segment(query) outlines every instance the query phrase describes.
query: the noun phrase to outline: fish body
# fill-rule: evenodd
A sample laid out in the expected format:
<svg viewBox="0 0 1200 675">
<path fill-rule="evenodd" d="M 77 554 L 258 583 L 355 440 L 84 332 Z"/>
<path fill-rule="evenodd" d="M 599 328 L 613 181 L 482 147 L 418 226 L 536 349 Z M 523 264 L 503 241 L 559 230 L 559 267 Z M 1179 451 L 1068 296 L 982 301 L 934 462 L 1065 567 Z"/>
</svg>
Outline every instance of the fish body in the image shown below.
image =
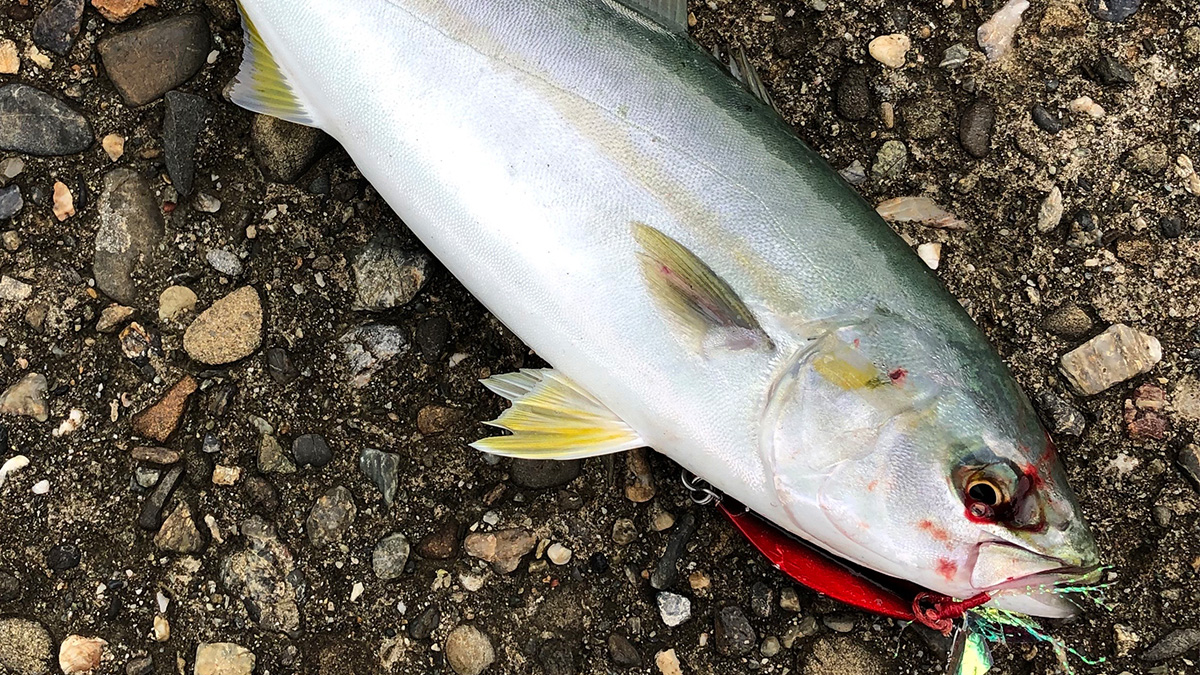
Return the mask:
<svg viewBox="0 0 1200 675">
<path fill-rule="evenodd" d="M 959 598 L 1093 565 L 1097 554 L 1049 443 L 1028 401 L 964 310 L 891 230 L 776 114 L 679 29 L 615 0 L 240 0 L 256 44 L 246 55 L 259 72 L 242 71 L 232 97 L 247 107 L 320 127 L 342 144 L 365 176 L 427 247 L 479 300 L 556 370 L 502 379 L 494 388 L 515 400 L 541 390 L 574 392 L 575 427 L 551 430 L 539 411 L 513 409 L 529 418 L 517 434 L 481 446 L 521 457 L 524 438 L 545 456 L 579 456 L 645 445 L 655 448 L 784 529 L 851 561 Z M 998 605 L 1045 615 L 1064 612 L 1050 597 L 1014 595 L 996 599 Z M 287 91 L 254 86 L 277 72 Z M 568 453 L 551 447 L 566 438 Z"/>
</svg>

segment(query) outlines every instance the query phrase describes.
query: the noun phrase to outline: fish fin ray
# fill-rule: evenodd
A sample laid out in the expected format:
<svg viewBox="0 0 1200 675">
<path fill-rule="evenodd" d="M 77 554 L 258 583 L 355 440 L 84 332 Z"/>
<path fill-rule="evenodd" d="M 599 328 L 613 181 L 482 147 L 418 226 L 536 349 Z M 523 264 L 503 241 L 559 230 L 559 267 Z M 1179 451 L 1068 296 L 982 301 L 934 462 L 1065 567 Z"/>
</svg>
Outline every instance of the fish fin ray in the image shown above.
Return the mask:
<svg viewBox="0 0 1200 675">
<path fill-rule="evenodd" d="M 254 112 L 279 118 L 290 122 L 307 126 L 318 126 L 313 115 L 301 101 L 282 69 L 271 53 L 257 28 L 239 0 L 237 4 L 243 23 L 244 46 L 241 67 L 227 90 L 228 97 L 236 104 Z"/>
<path fill-rule="evenodd" d="M 471 444 L 473 448 L 496 455 L 530 459 L 551 459 L 562 460 L 597 456 L 645 446 L 638 434 L 595 398 L 564 375 L 552 369 L 524 369 L 518 372 L 494 376 L 482 381 L 488 389 L 512 401 L 512 406 L 487 425 L 510 431 L 511 435 L 488 437 Z"/>
<path fill-rule="evenodd" d="M 719 331 L 725 339 L 725 345 L 733 349 L 752 348 L 773 349 L 772 342 L 751 311 L 731 287 L 691 251 L 677 241 L 653 227 L 640 223 L 633 223 L 633 236 L 643 250 L 639 254 L 643 275 L 653 298 L 691 338 L 695 338 L 702 346 L 711 331 Z"/>
<path fill-rule="evenodd" d="M 653 20 L 671 31 L 686 35 L 688 31 L 688 13 L 686 0 L 616 0 L 621 4 Z"/>
<path fill-rule="evenodd" d="M 739 46 L 730 50 L 728 63 L 731 74 L 748 90 L 763 102 L 778 112 L 778 108 L 775 104 L 761 77 L 745 52 L 744 48 Z"/>
</svg>

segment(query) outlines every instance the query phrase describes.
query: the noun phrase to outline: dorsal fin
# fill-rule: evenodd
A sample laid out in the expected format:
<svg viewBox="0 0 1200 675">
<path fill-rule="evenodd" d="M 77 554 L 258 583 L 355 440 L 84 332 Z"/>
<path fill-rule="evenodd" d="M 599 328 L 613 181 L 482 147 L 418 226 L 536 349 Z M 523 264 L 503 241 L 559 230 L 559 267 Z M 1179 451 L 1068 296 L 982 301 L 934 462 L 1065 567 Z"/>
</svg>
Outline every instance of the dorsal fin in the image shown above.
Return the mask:
<svg viewBox="0 0 1200 675">
<path fill-rule="evenodd" d="M 642 271 L 652 297 L 670 316 L 679 327 L 703 350 L 708 338 L 715 333 L 727 349 L 773 349 L 773 344 L 750 310 L 732 288 L 694 253 L 674 239 L 649 225 L 635 222 L 632 226 L 634 238 L 642 249 L 638 254 L 642 264 Z"/>
<path fill-rule="evenodd" d="M 763 81 L 742 47 L 738 46 L 730 51 L 728 64 L 731 74 L 742 83 L 744 87 L 777 112 L 778 110 Z"/>
<path fill-rule="evenodd" d="M 688 31 L 688 14 L 686 0 L 616 0 L 621 4 L 653 20 L 671 31 L 686 35 Z"/>
<path fill-rule="evenodd" d="M 236 104 L 257 113 L 268 115 L 301 125 L 318 126 L 313 116 L 300 99 L 284 72 L 272 54 L 242 3 L 238 0 L 238 5 L 244 29 L 244 46 L 242 63 L 239 71 L 227 90 L 229 98 Z"/>
</svg>

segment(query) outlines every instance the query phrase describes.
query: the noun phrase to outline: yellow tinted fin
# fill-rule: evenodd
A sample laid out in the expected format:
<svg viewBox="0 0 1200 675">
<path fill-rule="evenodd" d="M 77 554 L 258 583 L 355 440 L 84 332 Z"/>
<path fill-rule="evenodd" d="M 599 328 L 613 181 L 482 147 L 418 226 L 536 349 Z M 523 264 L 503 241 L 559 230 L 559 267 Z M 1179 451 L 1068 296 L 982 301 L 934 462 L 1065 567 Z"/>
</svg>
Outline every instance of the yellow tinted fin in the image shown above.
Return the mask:
<svg viewBox="0 0 1200 675">
<path fill-rule="evenodd" d="M 677 325 L 703 348 L 711 333 L 717 333 L 724 347 L 732 349 L 773 349 L 773 344 L 749 309 L 728 284 L 686 247 L 657 229 L 641 223 L 633 223 L 633 236 L 643 250 L 639 253 L 644 277 L 655 301 L 674 318 Z"/>
<path fill-rule="evenodd" d="M 260 33 L 239 0 L 238 5 L 244 29 L 244 46 L 242 63 L 239 71 L 227 91 L 230 99 L 236 104 L 257 113 L 268 115 L 306 126 L 318 126 L 310 112 L 300 100 L 285 74 L 267 47 Z"/>
<path fill-rule="evenodd" d="M 493 454 L 528 459 L 572 459 L 602 455 L 645 446 L 638 435 L 605 406 L 566 377 L 551 369 L 524 369 L 519 372 L 495 376 L 482 381 L 490 390 L 512 401 L 511 407 L 489 424 L 510 431 L 513 435 L 484 438 L 470 445 L 476 449 Z"/>
</svg>

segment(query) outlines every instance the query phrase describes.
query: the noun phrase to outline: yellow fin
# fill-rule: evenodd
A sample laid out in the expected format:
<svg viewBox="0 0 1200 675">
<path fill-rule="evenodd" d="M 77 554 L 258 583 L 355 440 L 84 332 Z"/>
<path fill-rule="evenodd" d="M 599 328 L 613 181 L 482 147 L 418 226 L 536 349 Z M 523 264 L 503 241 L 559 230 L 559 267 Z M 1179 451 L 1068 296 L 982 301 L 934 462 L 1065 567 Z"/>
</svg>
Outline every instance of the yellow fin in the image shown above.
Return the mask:
<svg viewBox="0 0 1200 675">
<path fill-rule="evenodd" d="M 512 401 L 513 405 L 498 418 L 488 424 L 510 431 L 513 435 L 484 438 L 470 445 L 475 448 L 492 454 L 529 459 L 571 459 L 602 455 L 645 446 L 638 435 L 605 406 L 565 376 L 551 369 L 524 369 L 519 372 L 495 376 L 482 381 L 490 390 Z"/>
<path fill-rule="evenodd" d="M 252 111 L 306 126 L 318 126 L 310 112 L 301 101 L 278 63 L 267 47 L 259 31 L 250 18 L 242 2 L 238 0 L 238 5 L 244 29 L 244 46 L 242 63 L 239 71 L 227 91 L 229 98 L 236 104 Z"/>
<path fill-rule="evenodd" d="M 641 223 L 633 223 L 633 237 L 643 249 L 639 254 L 644 278 L 655 301 L 674 318 L 678 326 L 702 345 L 710 331 L 720 331 L 726 347 L 733 349 L 758 348 L 773 349 L 773 344 L 750 310 L 729 285 L 691 251 L 674 239 L 652 227 Z"/>
</svg>

